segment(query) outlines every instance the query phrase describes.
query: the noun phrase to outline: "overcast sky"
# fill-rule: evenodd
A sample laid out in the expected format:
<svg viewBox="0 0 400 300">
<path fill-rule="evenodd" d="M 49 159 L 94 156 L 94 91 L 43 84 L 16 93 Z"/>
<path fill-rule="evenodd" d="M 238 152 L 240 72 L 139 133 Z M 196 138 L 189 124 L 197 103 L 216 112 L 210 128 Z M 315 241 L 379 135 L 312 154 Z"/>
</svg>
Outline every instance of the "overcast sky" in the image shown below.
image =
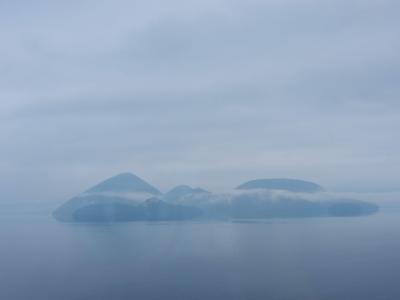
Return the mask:
<svg viewBox="0 0 400 300">
<path fill-rule="evenodd" d="M 132 172 L 165 190 L 177 184 L 189 184 L 215 190 L 229 188 L 253 178 L 285 177 L 313 180 L 333 191 L 400 191 L 400 24 L 398 0 L 262 0 L 136 1 L 110 0 L 32 1 L 0 0 L 0 189 L 5 201 L 61 201 L 80 192 L 98 181 L 124 171 Z"/>
</svg>

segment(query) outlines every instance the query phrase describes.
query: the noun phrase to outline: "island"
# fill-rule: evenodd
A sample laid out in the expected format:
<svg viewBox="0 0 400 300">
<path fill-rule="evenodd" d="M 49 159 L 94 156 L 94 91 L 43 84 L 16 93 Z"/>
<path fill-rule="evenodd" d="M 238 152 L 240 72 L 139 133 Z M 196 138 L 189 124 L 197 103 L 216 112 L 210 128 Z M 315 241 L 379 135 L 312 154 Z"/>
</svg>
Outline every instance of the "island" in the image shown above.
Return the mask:
<svg viewBox="0 0 400 300">
<path fill-rule="evenodd" d="M 195 188 L 185 185 L 180 185 L 165 193 L 134 174 L 128 173 L 122 173 L 103 181 L 66 202 L 53 212 L 53 216 L 58 220 L 64 222 L 119 222 L 142 221 L 173 221 L 219 219 L 227 220 L 234 219 L 302 218 L 307 217 L 344 217 L 369 215 L 377 212 L 380 208 L 375 204 L 359 200 L 333 196 L 327 193 L 326 189 L 316 183 L 295 179 L 257 179 L 246 182 L 229 192 L 219 193 L 213 193 L 201 188 Z"/>
</svg>

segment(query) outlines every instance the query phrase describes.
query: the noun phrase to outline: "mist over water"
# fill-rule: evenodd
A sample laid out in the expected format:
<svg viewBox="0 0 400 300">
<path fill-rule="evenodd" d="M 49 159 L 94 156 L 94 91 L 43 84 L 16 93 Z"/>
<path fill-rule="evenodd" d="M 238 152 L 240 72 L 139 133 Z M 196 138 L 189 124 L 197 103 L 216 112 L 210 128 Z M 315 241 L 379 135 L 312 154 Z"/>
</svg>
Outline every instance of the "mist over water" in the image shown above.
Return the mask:
<svg viewBox="0 0 400 300">
<path fill-rule="evenodd" d="M 112 0 L 28 1 L 0 0 L 0 300 L 400 300 L 400 138 L 400 38 L 400 0 Z"/>
<path fill-rule="evenodd" d="M 400 273 L 400 241 L 397 236 L 400 229 L 400 211 L 390 208 L 370 216 L 347 218 L 278 219 L 260 221 L 188 222 L 142 222 L 107 224 L 79 224 L 59 223 L 47 216 L 31 218 L 25 216 L 17 218 L 0 216 L 0 266 L 0 299 L 27 300 L 42 300 L 67 299 L 71 300 L 96 299 L 114 300 L 137 299 L 145 300 L 164 299 L 329 299 L 400 299 L 398 280 Z"/>
</svg>

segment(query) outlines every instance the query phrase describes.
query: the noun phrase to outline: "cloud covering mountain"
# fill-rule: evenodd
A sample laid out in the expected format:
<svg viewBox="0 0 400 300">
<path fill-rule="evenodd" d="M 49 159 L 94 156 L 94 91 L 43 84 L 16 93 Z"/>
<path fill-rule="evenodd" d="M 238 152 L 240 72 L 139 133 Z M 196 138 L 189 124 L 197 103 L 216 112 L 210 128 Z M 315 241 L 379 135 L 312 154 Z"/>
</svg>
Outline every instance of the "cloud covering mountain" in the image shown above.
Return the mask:
<svg viewBox="0 0 400 300">
<path fill-rule="evenodd" d="M 378 206 L 362 201 L 335 197 L 335 195 L 324 192 L 324 189 L 315 183 L 289 179 L 275 179 L 250 181 L 240 186 L 235 190 L 223 193 L 212 193 L 200 188 L 192 188 L 184 185 L 176 187 L 165 194 L 161 194 L 157 189 L 133 174 L 125 173 L 113 177 L 90 189 L 86 192 L 68 201 L 54 212 L 54 217 L 61 221 L 70 222 L 108 222 L 131 221 L 157 221 L 203 219 L 250 219 L 304 217 L 339 216 L 355 216 L 372 214 L 378 210 Z"/>
</svg>

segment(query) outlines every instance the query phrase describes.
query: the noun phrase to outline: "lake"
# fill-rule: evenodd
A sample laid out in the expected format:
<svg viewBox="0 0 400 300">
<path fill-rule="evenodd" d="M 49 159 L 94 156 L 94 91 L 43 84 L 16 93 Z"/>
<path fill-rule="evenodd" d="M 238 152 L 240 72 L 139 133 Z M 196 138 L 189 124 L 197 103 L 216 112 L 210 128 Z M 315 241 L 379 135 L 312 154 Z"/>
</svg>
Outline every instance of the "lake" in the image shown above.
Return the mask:
<svg viewBox="0 0 400 300">
<path fill-rule="evenodd" d="M 277 219 L 264 221 L 198 222 L 144 222 L 101 225 L 60 223 L 47 216 L 30 217 L 16 216 L 0 217 L 0 300 L 73 300 L 94 299 L 98 300 L 157 299 L 263 299 L 327 299 L 363 299 L 400 299 L 400 212 L 386 209 L 375 215 L 363 217 L 342 218 Z"/>
</svg>

